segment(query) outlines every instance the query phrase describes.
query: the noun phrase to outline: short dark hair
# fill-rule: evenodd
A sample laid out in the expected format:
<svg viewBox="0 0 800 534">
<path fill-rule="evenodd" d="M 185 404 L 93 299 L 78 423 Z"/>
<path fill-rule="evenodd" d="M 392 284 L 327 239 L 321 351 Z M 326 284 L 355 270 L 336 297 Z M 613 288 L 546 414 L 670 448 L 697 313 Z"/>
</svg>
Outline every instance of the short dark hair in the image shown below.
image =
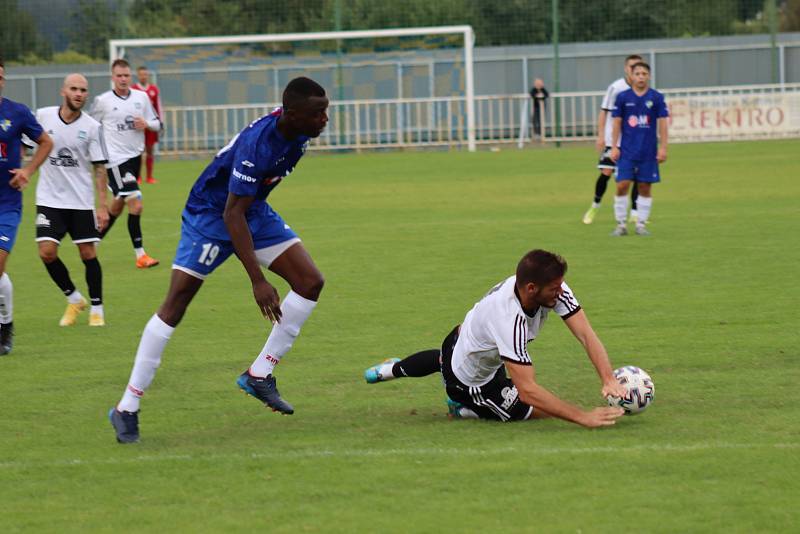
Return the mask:
<svg viewBox="0 0 800 534">
<path fill-rule="evenodd" d="M 287 85 L 282 96 L 283 109 L 294 109 L 310 97 L 322 97 L 326 96 L 324 88 L 316 82 L 306 77 L 299 77 L 291 80 Z"/>
<path fill-rule="evenodd" d="M 637 60 L 641 61 L 643 60 L 642 56 L 641 56 L 637 54 L 633 54 L 626 57 L 625 62 L 626 63 L 629 61 L 633 60 Z"/>
<path fill-rule="evenodd" d="M 639 67 L 646 69 L 649 72 L 651 72 L 651 68 L 650 65 L 643 61 L 640 61 L 631 66 L 631 71 L 632 71 Z"/>
<path fill-rule="evenodd" d="M 148 68 L 146 66 L 142 65 L 136 68 L 137 71 L 144 70 L 148 70 Z"/>
<path fill-rule="evenodd" d="M 517 285 L 524 285 L 529 283 L 533 283 L 539 286 L 547 284 L 561 277 L 566 273 L 568 266 L 566 260 L 557 254 L 540 249 L 536 249 L 527 253 L 520 261 L 517 266 L 516 273 L 516 277 Z"/>
<path fill-rule="evenodd" d="M 0 68 L 5 68 L 4 65 L 4 61 L 1 57 L 0 59 Z"/>
<path fill-rule="evenodd" d="M 130 64 L 127 60 L 120 58 L 113 61 L 111 67 L 112 72 L 114 68 L 119 67 L 123 67 L 130 68 Z"/>
</svg>

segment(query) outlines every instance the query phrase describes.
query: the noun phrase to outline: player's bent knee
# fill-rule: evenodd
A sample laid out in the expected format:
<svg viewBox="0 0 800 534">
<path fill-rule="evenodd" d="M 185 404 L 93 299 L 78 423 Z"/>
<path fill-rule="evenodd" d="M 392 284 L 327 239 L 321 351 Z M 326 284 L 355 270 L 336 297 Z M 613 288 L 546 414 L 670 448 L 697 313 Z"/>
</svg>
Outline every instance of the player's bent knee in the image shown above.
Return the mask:
<svg viewBox="0 0 800 534">
<path fill-rule="evenodd" d="M 297 287 L 292 289 L 297 293 L 304 298 L 315 301 L 318 300 L 325 283 L 324 278 L 321 273 L 317 272 L 312 275 L 305 277 Z"/>
</svg>

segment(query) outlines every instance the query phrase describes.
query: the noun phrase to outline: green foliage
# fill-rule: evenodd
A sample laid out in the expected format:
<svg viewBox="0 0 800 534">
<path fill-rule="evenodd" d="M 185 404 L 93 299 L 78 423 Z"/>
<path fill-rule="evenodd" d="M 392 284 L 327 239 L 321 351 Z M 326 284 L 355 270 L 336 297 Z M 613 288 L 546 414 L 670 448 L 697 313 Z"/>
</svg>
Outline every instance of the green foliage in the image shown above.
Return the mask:
<svg viewBox="0 0 800 534">
<path fill-rule="evenodd" d="M 20 63 L 37 62 L 44 58 L 48 58 L 52 52 L 49 43 L 38 34 L 33 17 L 29 13 L 19 10 L 15 0 L 0 0 L 0 57 L 10 63 L 15 62 Z"/>
<path fill-rule="evenodd" d="M 40 264 L 34 240 L 34 186 L 25 191 L 26 212 L 7 270 L 14 283 L 16 342 L 12 355 L 0 357 L 0 522 L 3 532 L 274 532 L 278 533 L 511 532 L 793 532 L 800 523 L 800 486 L 797 323 L 800 252 L 797 242 L 800 197 L 795 140 L 763 142 L 674 145 L 655 190 L 650 238 L 612 238 L 612 189 L 592 227 L 579 222 L 593 195 L 597 155 L 590 146 L 472 153 L 459 152 L 309 155 L 270 197 L 270 202 L 299 234 L 327 281 L 319 304 L 276 371 L 282 393 L 298 410 L 292 417 L 277 416 L 237 390 L 234 381 L 260 350 L 270 328 L 256 308 L 247 276 L 234 256 L 208 278 L 167 346 L 160 369 L 142 404 L 140 445 L 117 446 L 105 414 L 123 393 L 143 327 L 166 295 L 185 196 L 206 161 L 156 162 L 158 186 L 145 185 L 143 227 L 147 251 L 163 263 L 151 271 L 137 271 L 124 221 L 119 221 L 98 249 L 104 275 L 107 327 L 88 328 L 85 313 L 74 328 L 56 326 L 66 301 Z M 437 376 L 367 386 L 362 369 L 385 358 L 434 347 L 492 285 L 511 273 L 519 257 L 534 246 L 560 251 L 569 261 L 568 281 L 616 365 L 636 364 L 651 372 L 656 384 L 656 402 L 643 415 L 623 418 L 614 428 L 591 431 L 557 420 L 509 424 L 446 420 L 443 388 Z M 599 381 L 582 349 L 558 318 L 551 318 L 529 347 L 541 385 L 583 408 L 602 404 Z M 83 267 L 75 247 L 65 238 L 59 253 L 84 295 Z"/>
</svg>

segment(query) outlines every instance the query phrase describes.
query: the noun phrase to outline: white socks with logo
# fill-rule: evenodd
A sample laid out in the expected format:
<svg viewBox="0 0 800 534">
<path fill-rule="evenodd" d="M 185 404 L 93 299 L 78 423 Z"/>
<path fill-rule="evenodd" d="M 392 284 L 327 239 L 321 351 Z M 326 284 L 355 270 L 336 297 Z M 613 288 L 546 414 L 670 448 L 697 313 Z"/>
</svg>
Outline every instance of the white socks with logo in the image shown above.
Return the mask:
<svg viewBox="0 0 800 534">
<path fill-rule="evenodd" d="M 9 323 L 13 321 L 13 285 L 8 274 L 4 272 L 0 278 L 0 323 L 5 324 Z"/>
<path fill-rule="evenodd" d="M 160 366 L 162 353 L 175 328 L 168 325 L 155 314 L 148 322 L 141 337 L 129 383 L 117 407 L 119 411 L 135 412 L 139 410 L 140 399 L 153 380 L 156 370 Z"/>
<path fill-rule="evenodd" d="M 628 195 L 618 196 L 615 195 L 614 200 L 614 211 L 616 220 L 619 225 L 623 225 L 626 223 L 628 212 Z"/>
<path fill-rule="evenodd" d="M 291 348 L 302 326 L 312 312 L 317 303 L 307 299 L 291 290 L 281 304 L 282 317 L 280 323 L 274 324 L 271 332 L 261 352 L 250 367 L 249 372 L 252 376 L 264 378 L 272 373 L 274 368 L 280 360 Z"/>
</svg>

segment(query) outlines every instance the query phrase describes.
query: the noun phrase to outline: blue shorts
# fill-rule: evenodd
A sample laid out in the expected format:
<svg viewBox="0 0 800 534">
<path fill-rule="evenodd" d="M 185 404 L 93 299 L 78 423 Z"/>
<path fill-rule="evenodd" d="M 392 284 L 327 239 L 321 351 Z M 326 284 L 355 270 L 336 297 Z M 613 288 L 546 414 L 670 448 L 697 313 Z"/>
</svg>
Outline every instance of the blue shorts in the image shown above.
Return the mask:
<svg viewBox="0 0 800 534">
<path fill-rule="evenodd" d="M 15 243 L 17 232 L 21 219 L 21 210 L 11 209 L 7 211 L 4 207 L 0 212 L 0 249 L 10 253 Z"/>
<path fill-rule="evenodd" d="M 630 180 L 634 180 L 638 182 L 652 183 L 656 183 L 660 181 L 658 163 L 655 159 L 646 161 L 633 161 L 620 158 L 617 163 L 616 178 L 616 182 Z"/>
<path fill-rule="evenodd" d="M 173 269 L 178 269 L 198 278 L 203 279 L 213 271 L 235 252 L 232 242 L 228 239 L 220 239 L 219 235 L 212 237 L 205 235 L 201 229 L 210 227 L 221 215 L 213 216 L 209 215 L 189 216 L 184 212 L 182 220 L 181 236 L 173 263 Z M 266 249 L 283 243 L 300 241 L 297 235 L 283 220 L 277 213 L 271 211 L 269 217 L 254 221 L 247 221 L 251 232 L 255 251 Z"/>
</svg>

